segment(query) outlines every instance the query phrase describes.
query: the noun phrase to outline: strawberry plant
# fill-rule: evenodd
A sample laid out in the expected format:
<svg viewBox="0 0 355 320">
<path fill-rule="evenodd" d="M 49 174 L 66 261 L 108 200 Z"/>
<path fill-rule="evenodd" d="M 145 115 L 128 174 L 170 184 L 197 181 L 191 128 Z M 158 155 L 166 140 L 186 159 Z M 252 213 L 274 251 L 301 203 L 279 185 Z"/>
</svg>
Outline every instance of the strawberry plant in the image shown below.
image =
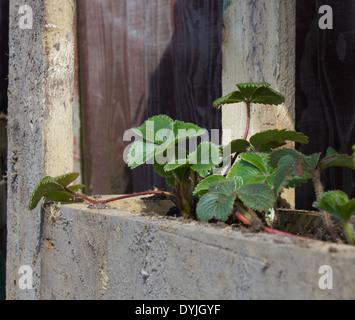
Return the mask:
<svg viewBox="0 0 355 320">
<path fill-rule="evenodd" d="M 69 186 L 78 178 L 79 174 L 75 173 L 71 173 L 56 177 L 47 177 L 43 178 L 37 186 L 32 195 L 29 204 L 29 210 L 32 210 L 36 208 L 40 200 L 44 198 L 45 202 L 69 202 L 73 200 L 75 194 L 85 186 L 79 185 Z"/>
<path fill-rule="evenodd" d="M 354 234 L 352 228 L 351 220 L 355 213 L 355 199 L 349 200 L 348 196 L 344 192 L 340 191 L 332 191 L 323 194 L 318 201 L 313 204 L 315 208 L 322 210 L 330 214 L 339 220 L 342 224 L 346 235 L 350 244 L 355 245 Z"/>
<path fill-rule="evenodd" d="M 286 161 L 291 165 L 297 165 L 298 169 L 298 182 L 302 183 L 312 179 L 316 196 L 316 200 L 320 201 L 325 191 L 321 179 L 323 172 L 327 169 L 333 167 L 346 167 L 355 170 L 355 166 L 354 157 L 344 154 L 339 154 L 332 148 L 328 148 L 327 152 L 325 157 L 321 159 L 321 153 L 317 153 L 307 156 L 295 150 L 287 148 L 276 150 L 271 153 L 269 165 L 273 167 L 280 166 L 280 162 L 284 162 Z M 334 233 L 330 219 L 327 211 L 323 211 L 324 216 L 327 227 L 332 234 L 334 239 Z"/>
<path fill-rule="evenodd" d="M 297 168 L 295 168 L 294 177 L 287 177 L 282 170 L 271 167 L 268 162 L 270 152 L 276 148 L 284 146 L 288 141 L 302 143 L 308 143 L 308 138 L 301 133 L 285 129 L 281 130 L 270 130 L 255 134 L 247 141 L 249 133 L 251 116 L 251 104 L 272 105 L 280 105 L 286 100 L 282 94 L 272 89 L 268 83 L 246 83 L 237 85 L 238 91 L 233 92 L 215 101 L 214 106 L 218 108 L 226 104 L 245 103 L 247 111 L 247 122 L 244 139 L 235 139 L 228 145 L 222 148 L 224 157 L 234 156 L 224 176 L 212 175 L 201 182 L 193 193 L 202 197 L 197 207 L 197 212 L 199 219 L 207 221 L 213 218 L 227 220 L 233 213 L 234 205 L 245 206 L 253 210 L 266 212 L 273 209 L 283 187 L 294 186 L 297 182 Z M 228 197 L 223 197 L 220 190 L 228 190 Z"/>
<path fill-rule="evenodd" d="M 233 141 L 227 146 L 217 146 L 209 142 L 201 142 L 198 146 L 196 139 L 204 135 L 206 131 L 194 124 L 174 120 L 164 115 L 159 115 L 149 119 L 139 127 L 131 129 L 139 137 L 130 147 L 127 158 L 128 165 L 132 170 L 143 164 L 153 164 L 157 173 L 166 178 L 167 183 L 174 189 L 174 198 L 182 214 L 187 218 L 193 218 L 196 214 L 196 204 L 201 196 L 211 190 L 212 194 L 203 199 L 199 207 L 199 212 L 206 204 L 205 199 L 222 197 L 219 201 L 223 206 L 224 202 L 221 190 L 229 190 L 228 205 L 229 209 L 233 199 L 243 205 L 261 211 L 272 208 L 278 193 L 274 191 L 273 182 L 277 171 L 267 165 L 267 158 L 263 153 L 269 152 L 274 148 L 285 145 L 287 141 L 307 143 L 309 139 L 302 134 L 286 130 L 270 130 L 251 136 L 250 141 L 238 139 Z M 80 198 L 95 204 L 102 204 L 121 199 L 122 197 L 102 201 L 92 200 L 76 192 L 84 186 L 68 186 L 77 178 L 77 174 L 70 174 L 55 178 L 47 177 L 42 180 L 32 195 L 29 206 L 32 210 L 43 196 L 45 202 L 58 201 L 65 202 Z M 259 84 L 238 84 L 239 91 L 220 99 L 215 102 L 215 107 L 226 103 L 245 102 L 249 111 L 251 103 L 266 104 L 281 104 L 285 98 L 279 93 L 270 88 L 268 83 Z M 243 160 L 232 167 L 229 175 L 222 176 L 213 174 L 216 168 L 220 169 L 231 161 L 233 155 L 235 159 L 240 153 Z M 202 220 L 208 220 L 209 216 L 221 217 L 224 221 L 228 215 L 228 211 L 222 211 L 218 206 L 214 209 L 221 212 L 215 215 L 212 210 L 198 217 Z M 133 197 L 138 195 L 163 193 L 156 191 L 131 195 L 122 198 Z M 186 146 L 187 140 L 194 148 L 188 153 Z M 249 132 L 250 117 L 247 126 Z"/>
<path fill-rule="evenodd" d="M 338 218 L 343 224 L 350 243 L 354 244 L 354 238 L 350 226 L 350 220 L 355 210 L 355 200 L 349 200 L 345 194 L 339 191 L 325 193 L 321 180 L 322 173 L 328 168 L 342 166 L 355 170 L 355 157 L 337 153 L 334 149 L 329 148 L 324 158 L 318 153 L 307 156 L 293 149 L 283 147 L 289 142 L 300 143 L 308 143 L 308 137 L 301 133 L 285 129 L 269 130 L 255 134 L 248 140 L 250 124 L 250 109 L 252 104 L 278 105 L 284 102 L 284 96 L 274 90 L 266 83 L 248 83 L 236 85 L 239 90 L 217 100 L 214 104 L 215 108 L 226 104 L 243 102 L 246 106 L 248 117 L 244 139 L 237 139 L 224 146 L 219 146 L 207 141 L 197 142 L 205 136 L 206 131 L 194 124 L 174 120 L 164 115 L 158 115 L 147 120 L 139 127 L 131 129 L 138 138 L 130 145 L 126 161 L 131 170 L 145 164 L 153 165 L 157 173 L 165 178 L 168 184 L 174 189 L 173 193 L 161 191 L 151 191 L 128 195 L 100 201 L 87 197 L 77 192 L 84 187 L 80 185 L 71 185 L 79 175 L 72 173 L 57 177 L 44 177 L 33 192 L 28 208 L 32 211 L 43 197 L 45 203 L 52 202 L 69 202 L 79 199 L 98 205 L 106 204 L 120 199 L 153 194 L 164 194 L 172 197 L 185 218 L 197 218 L 202 221 L 209 221 L 213 219 L 225 221 L 235 214 L 244 224 L 251 225 L 253 221 L 258 221 L 263 225 L 265 222 L 272 226 L 272 221 L 268 217 L 275 213 L 277 201 L 284 189 L 297 187 L 309 180 L 313 181 L 317 198 L 314 206 L 323 212 L 329 231 L 333 233 L 329 214 Z M 262 229 L 267 232 L 288 235 L 280 231 L 263 226 Z"/>
<path fill-rule="evenodd" d="M 173 195 L 169 193 L 161 191 L 152 191 L 139 193 L 131 195 L 122 196 L 100 201 L 89 198 L 77 192 L 85 187 L 82 185 L 70 185 L 79 177 L 79 173 L 69 173 L 56 177 L 51 177 L 47 176 L 41 180 L 33 192 L 30 199 L 28 206 L 29 210 L 34 210 L 37 206 L 39 202 L 43 197 L 44 203 L 59 202 L 64 203 L 68 203 L 80 200 L 84 200 L 94 205 L 104 205 L 116 201 L 138 196 L 150 195 L 159 194 L 164 194 L 169 196 Z"/>
<path fill-rule="evenodd" d="M 244 138 L 245 141 L 248 137 L 250 127 L 251 115 L 251 104 L 272 105 L 279 105 L 285 102 L 284 96 L 280 93 L 272 89 L 270 83 L 242 83 L 236 85 L 238 90 L 231 93 L 219 99 L 214 102 L 214 107 L 219 108 L 223 105 L 227 104 L 244 103 L 246 107 L 247 111 L 247 123 Z"/>
<path fill-rule="evenodd" d="M 202 220 L 206 221 L 212 218 L 227 220 L 233 213 L 233 206 L 226 207 L 221 204 L 213 203 L 216 193 L 220 193 L 224 185 L 229 185 L 233 190 L 234 200 L 239 201 L 239 206 L 243 204 L 253 210 L 266 213 L 274 210 L 276 205 L 276 201 L 280 196 L 283 189 L 293 187 L 306 180 L 300 176 L 301 172 L 297 161 L 290 162 L 288 158 L 283 158 L 277 167 L 272 167 L 269 163 L 270 154 L 262 153 L 248 152 L 239 155 L 239 159 L 234 165 L 227 176 L 212 175 L 203 180 L 195 189 L 194 194 L 202 196 L 197 208 L 198 217 Z M 218 216 L 213 213 L 216 210 L 205 210 L 210 206 L 219 210 Z M 230 182 L 234 180 L 235 184 L 233 188 Z"/>
<path fill-rule="evenodd" d="M 241 83 L 236 85 L 238 90 L 218 99 L 214 103 L 214 107 L 219 108 L 223 105 L 230 104 L 242 103 L 245 105 L 247 113 L 247 120 L 245 132 L 243 140 L 236 140 L 231 143 L 232 151 L 236 151 L 236 153 L 231 163 L 231 167 L 235 162 L 238 155 L 237 151 L 241 152 L 244 150 L 244 142 L 248 137 L 250 129 L 251 115 L 251 104 L 268 105 L 272 105 L 276 106 L 281 104 L 285 102 L 285 97 L 280 93 L 271 88 L 271 84 L 265 82 L 261 83 Z M 272 139 L 274 144 L 277 145 L 277 141 L 274 136 Z M 273 133 L 278 134 L 282 133 L 277 131 L 277 130 Z M 255 136 L 256 143 L 258 143 L 257 138 Z M 243 150 L 239 150 L 240 147 Z"/>
<path fill-rule="evenodd" d="M 140 138 L 131 145 L 127 158 L 128 166 L 133 169 L 144 164 L 153 164 L 158 174 L 163 175 L 166 179 L 168 184 L 175 189 L 175 194 L 158 191 L 151 191 L 110 199 L 103 201 L 99 201 L 88 198 L 75 192 L 84 186 L 68 186 L 79 176 L 74 173 L 55 178 L 49 177 L 44 178 L 38 185 L 31 198 L 29 206 L 31 210 L 35 208 L 42 196 L 46 202 L 58 201 L 67 202 L 76 198 L 80 198 L 94 204 L 106 204 L 110 202 L 131 197 L 152 194 L 165 194 L 173 197 L 183 215 L 187 218 L 193 218 L 195 210 L 195 199 L 193 193 L 194 189 L 203 177 L 209 174 L 212 169 L 219 165 L 222 161 L 219 147 L 209 142 L 203 142 L 198 145 L 196 149 L 191 152 L 187 152 L 182 146 L 186 144 L 186 140 L 196 138 L 203 135 L 206 131 L 195 125 L 179 121 L 175 121 L 167 116 L 161 115 L 149 119 L 140 127 L 131 129 Z"/>
<path fill-rule="evenodd" d="M 175 195 L 177 204 L 183 215 L 187 218 L 193 217 L 195 209 L 195 204 L 193 192 L 200 180 L 223 161 L 219 147 L 209 142 L 203 142 L 199 144 L 195 150 L 191 152 L 187 152 L 186 147 L 186 140 L 196 138 L 204 134 L 205 130 L 193 124 L 173 120 L 167 116 L 160 115 L 147 120 L 141 127 L 131 129 L 142 139 L 133 143 L 128 154 L 128 166 L 133 169 L 143 164 L 153 164 L 158 174 L 166 178 L 168 184 L 175 189 Z"/>
<path fill-rule="evenodd" d="M 319 153 L 308 156 L 289 148 L 279 148 L 286 144 L 286 140 L 302 143 L 307 143 L 309 139 L 300 133 L 284 130 L 271 130 L 259 133 L 251 138 L 249 143 L 246 139 L 249 133 L 250 113 L 250 103 L 269 104 L 278 105 L 284 101 L 283 96 L 270 88 L 269 84 L 237 84 L 239 90 L 217 100 L 214 105 L 219 108 L 222 104 L 244 102 L 247 107 L 248 121 L 244 139 L 233 140 L 227 147 L 235 155 L 224 177 L 216 176 L 209 177 L 196 187 L 195 194 L 202 196 L 197 208 L 198 217 L 203 220 L 214 218 L 225 220 L 232 214 L 234 210 L 244 204 L 250 209 L 263 212 L 272 211 L 277 199 L 285 188 L 293 188 L 312 179 L 318 201 L 321 201 L 324 194 L 324 188 L 321 182 L 321 176 L 323 171 L 331 167 L 347 167 L 355 170 L 355 145 L 353 157 L 346 155 L 338 154 L 334 149 L 329 148 L 325 157 L 320 160 L 321 154 Z M 323 209 L 326 224 L 334 239 L 335 238 L 328 212 Z M 237 211 L 237 216 L 245 222 L 245 217 Z M 350 222 L 343 218 L 342 223 Z M 338 213 L 338 218 L 343 216 Z M 229 182 L 234 179 L 235 183 Z M 253 214 L 254 219 L 258 216 Z M 223 195 L 223 191 L 228 191 Z M 330 213 L 334 215 L 334 210 Z M 260 196 L 255 197 L 256 193 Z"/>
</svg>

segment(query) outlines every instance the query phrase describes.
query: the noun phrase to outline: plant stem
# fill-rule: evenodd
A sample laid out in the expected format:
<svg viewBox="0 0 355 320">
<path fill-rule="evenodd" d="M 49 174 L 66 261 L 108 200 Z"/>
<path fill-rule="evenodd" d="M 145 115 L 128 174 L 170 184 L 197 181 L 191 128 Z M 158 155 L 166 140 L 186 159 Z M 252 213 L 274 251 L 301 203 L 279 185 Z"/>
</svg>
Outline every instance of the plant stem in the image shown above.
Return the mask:
<svg viewBox="0 0 355 320">
<path fill-rule="evenodd" d="M 112 202 L 126 199 L 136 197 L 148 195 L 161 195 L 174 196 L 175 198 L 175 195 L 171 193 L 162 191 L 151 191 L 133 194 L 121 196 L 105 200 L 98 201 L 87 197 L 78 193 L 73 192 L 69 189 L 65 188 L 65 191 L 71 194 L 76 197 L 80 198 L 93 204 L 106 204 Z"/>
<path fill-rule="evenodd" d="M 345 224 L 344 225 L 345 233 L 346 233 L 348 240 L 351 245 L 355 245 L 355 240 L 353 234 L 352 226 L 351 223 L 347 223 Z"/>
<path fill-rule="evenodd" d="M 199 182 L 198 178 L 198 174 L 193 170 L 189 170 L 189 175 L 187 180 L 183 185 L 176 177 L 175 189 L 177 204 L 183 216 L 187 219 L 191 219 L 193 216 L 192 208 L 193 210 L 193 192 Z"/>
<path fill-rule="evenodd" d="M 267 233 L 272 234 L 274 234 L 282 236 L 292 237 L 303 240 L 308 240 L 308 239 L 303 237 L 287 233 L 283 232 L 273 229 L 267 227 L 263 227 L 262 230 Z M 236 215 L 239 220 L 245 224 L 249 226 L 253 225 L 252 224 L 252 222 L 244 216 L 241 214 L 237 212 Z"/>
<path fill-rule="evenodd" d="M 317 201 L 320 201 L 321 198 L 324 193 L 324 189 L 321 180 L 321 173 L 319 169 L 316 169 L 314 173 L 312 174 L 312 178 L 315 191 L 316 195 Z"/>
<path fill-rule="evenodd" d="M 247 140 L 249 133 L 250 129 L 251 115 L 251 104 L 250 102 L 246 102 L 247 110 L 247 120 L 246 129 L 244 137 L 244 140 Z"/>
<path fill-rule="evenodd" d="M 239 153 L 236 153 L 233 158 L 231 163 L 226 171 L 224 175 L 224 177 L 227 177 L 228 176 L 236 161 L 238 157 Z"/>
<path fill-rule="evenodd" d="M 312 176 L 313 183 L 316 195 L 317 201 L 320 201 L 323 194 L 324 194 L 324 190 L 323 185 L 321 181 L 321 173 L 320 169 L 316 169 Z M 335 234 L 330 218 L 329 214 L 325 211 L 321 211 L 324 217 L 326 225 L 333 239 L 334 242 L 336 238 Z"/>
<path fill-rule="evenodd" d="M 245 102 L 245 103 L 247 107 L 247 119 L 246 128 L 244 136 L 244 140 L 247 140 L 249 133 L 250 129 L 251 115 L 251 103 L 249 102 Z M 239 153 L 236 153 L 233 158 L 231 163 L 226 172 L 224 176 L 227 177 L 230 171 L 234 165 L 238 157 Z"/>
</svg>

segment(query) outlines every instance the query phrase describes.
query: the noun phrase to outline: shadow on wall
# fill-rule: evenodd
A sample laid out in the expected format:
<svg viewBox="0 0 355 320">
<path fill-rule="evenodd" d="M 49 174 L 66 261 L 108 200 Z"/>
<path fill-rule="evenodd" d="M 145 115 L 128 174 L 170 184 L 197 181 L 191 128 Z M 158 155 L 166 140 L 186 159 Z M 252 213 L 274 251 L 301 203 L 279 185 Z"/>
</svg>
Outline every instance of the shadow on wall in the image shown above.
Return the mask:
<svg viewBox="0 0 355 320">
<path fill-rule="evenodd" d="M 318 23 L 319 17 L 317 4 L 313 1 L 305 0 L 297 0 L 297 58 L 296 129 L 310 137 L 310 143 L 299 147 L 300 151 L 307 154 L 321 152 L 325 155 L 327 148 L 331 147 L 341 153 L 351 154 L 352 146 L 355 142 L 355 96 L 353 90 L 355 86 L 354 72 L 355 68 L 355 22 L 355 2 L 334 0 L 326 1 L 334 10 L 334 30 L 323 30 L 319 28 Z M 327 190 L 341 189 L 351 197 L 355 197 L 355 173 L 345 168 L 338 168 L 325 171 L 323 184 Z M 312 209 L 312 203 L 315 197 L 313 186 L 310 184 L 297 190 L 296 197 L 296 204 L 298 208 L 307 209 Z M 321 1 L 317 3 L 320 5 L 325 1 Z"/>
<path fill-rule="evenodd" d="M 208 130 L 215 129 L 221 129 L 221 112 L 213 108 L 213 101 L 222 95 L 222 35 L 223 13 L 223 0 L 197 0 L 191 1 L 177 0 L 174 7 L 175 29 L 173 36 L 163 55 L 159 65 L 149 81 L 149 96 L 146 104 L 141 104 L 140 108 L 145 108 L 143 113 L 141 109 L 137 114 L 144 114 L 144 120 L 156 115 L 165 114 L 176 120 L 194 123 Z M 136 192 L 150 189 L 154 186 L 163 189 L 169 189 L 163 178 L 156 174 L 152 165 L 145 165 L 133 170 L 133 191 Z M 141 119 L 133 119 L 133 126 L 141 125 Z"/>
<path fill-rule="evenodd" d="M 164 188 L 163 180 L 153 174 L 153 166 L 145 166 L 131 171 L 124 161 L 123 154 L 131 141 L 123 141 L 124 134 L 132 127 L 140 126 L 147 118 L 159 114 L 165 114 L 175 119 L 195 123 L 207 129 L 221 129 L 221 113 L 212 109 L 212 101 L 221 96 L 222 88 L 221 82 L 222 60 L 221 37 L 223 10 L 223 0 L 156 0 L 152 1 L 130 0 L 92 0 L 78 2 L 78 16 L 80 76 L 80 102 L 82 106 L 84 149 L 83 155 L 85 182 L 87 194 L 120 194 L 135 191 L 145 191 L 154 187 Z"/>
</svg>

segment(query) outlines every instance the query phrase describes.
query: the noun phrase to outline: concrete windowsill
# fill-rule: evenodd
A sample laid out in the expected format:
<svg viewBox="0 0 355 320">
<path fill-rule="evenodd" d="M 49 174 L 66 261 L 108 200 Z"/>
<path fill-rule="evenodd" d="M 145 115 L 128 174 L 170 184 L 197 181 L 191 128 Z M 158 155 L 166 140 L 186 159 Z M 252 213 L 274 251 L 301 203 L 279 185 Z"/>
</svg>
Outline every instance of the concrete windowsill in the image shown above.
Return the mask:
<svg viewBox="0 0 355 320">
<path fill-rule="evenodd" d="M 88 209 L 86 204 L 73 204 L 47 210 L 42 236 L 41 263 L 41 298 L 46 299 L 351 299 L 355 298 L 355 276 L 353 269 L 355 262 L 355 248 L 350 246 L 294 239 L 264 234 L 255 234 L 234 230 L 230 228 L 217 228 L 210 225 L 173 219 L 117 209 L 107 210 Z M 318 285 L 322 275 L 318 271 L 322 265 L 331 266 L 333 273 L 333 290 L 321 290 Z"/>
</svg>

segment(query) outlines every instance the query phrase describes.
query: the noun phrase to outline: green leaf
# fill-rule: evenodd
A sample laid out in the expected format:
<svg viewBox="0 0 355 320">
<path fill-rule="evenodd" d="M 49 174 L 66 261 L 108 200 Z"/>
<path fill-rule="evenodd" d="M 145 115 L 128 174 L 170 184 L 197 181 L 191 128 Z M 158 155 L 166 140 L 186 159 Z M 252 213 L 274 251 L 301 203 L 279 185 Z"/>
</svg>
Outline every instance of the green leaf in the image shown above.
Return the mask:
<svg viewBox="0 0 355 320">
<path fill-rule="evenodd" d="M 182 148 L 176 147 L 174 153 L 171 153 L 170 156 L 171 159 L 168 163 L 164 165 L 164 170 L 167 171 L 172 171 L 182 167 L 187 166 L 189 165 L 187 157 L 188 157 L 188 154 L 186 150 Z"/>
<path fill-rule="evenodd" d="M 287 140 L 288 141 L 299 143 L 308 143 L 309 139 L 304 134 L 293 131 L 289 131 L 286 129 L 281 130 L 275 129 L 266 131 L 256 134 L 250 138 L 250 143 L 252 144 L 256 151 L 261 152 L 270 152 L 272 149 L 280 147 L 286 144 Z"/>
<path fill-rule="evenodd" d="M 128 165 L 130 168 L 134 169 L 145 163 L 153 158 L 154 158 L 156 150 L 159 146 L 151 142 L 147 143 L 143 141 L 135 141 L 132 145 L 129 151 L 127 159 Z"/>
<path fill-rule="evenodd" d="M 164 169 L 165 165 L 161 165 L 156 162 L 154 164 L 155 170 L 160 176 L 164 177 L 169 185 L 174 188 L 175 186 L 175 176 L 173 172 L 171 171 L 169 171 L 169 172 Z"/>
<path fill-rule="evenodd" d="M 289 156 L 295 159 L 298 159 L 302 154 L 293 149 L 285 148 L 284 148 L 277 150 L 273 151 L 270 155 L 269 161 L 269 165 L 274 168 L 277 168 L 278 165 L 280 160 L 284 157 Z"/>
<path fill-rule="evenodd" d="M 297 159 L 294 158 L 290 156 L 286 156 L 282 158 L 281 158 L 278 164 L 275 176 L 274 185 L 275 194 L 278 196 L 287 183 L 290 176 L 290 172 L 292 175 L 292 167 L 296 167 Z"/>
<path fill-rule="evenodd" d="M 250 184 L 240 187 L 237 191 L 237 195 L 242 202 L 248 207 L 252 209 L 260 212 L 264 212 L 272 208 L 276 201 L 274 194 L 270 187 L 268 185 L 260 183 L 253 183 L 255 184 Z"/>
<path fill-rule="evenodd" d="M 188 166 L 188 163 L 183 164 L 182 162 L 182 164 L 176 163 L 169 163 L 165 165 L 164 168 L 165 171 L 170 172 L 180 168 Z"/>
<path fill-rule="evenodd" d="M 68 187 L 70 190 L 75 192 L 83 188 L 85 186 L 81 185 L 67 187 L 79 177 L 79 173 L 69 173 L 56 177 L 50 177 L 48 176 L 42 179 L 37 186 L 31 196 L 29 203 L 29 210 L 34 210 L 37 206 L 42 197 L 44 197 L 46 202 L 56 201 L 52 199 L 62 199 L 66 200 L 69 198 L 66 196 L 64 196 L 65 191 L 64 188 Z"/>
<path fill-rule="evenodd" d="M 128 165 L 133 169 L 145 163 L 155 157 L 155 162 L 162 162 L 167 160 L 170 163 L 169 158 L 174 149 L 176 144 L 188 139 L 196 138 L 206 133 L 206 131 L 199 127 L 193 124 L 180 121 L 174 121 L 169 117 L 164 115 L 160 115 L 151 118 L 144 122 L 142 126 L 131 129 L 144 140 L 143 141 L 139 140 L 132 144 L 128 154 Z M 181 165 L 169 167 L 165 169 L 173 170 Z"/>
<path fill-rule="evenodd" d="M 339 153 L 332 148 L 330 147 L 327 149 L 326 158 L 337 154 Z"/>
<path fill-rule="evenodd" d="M 321 153 L 316 153 L 309 156 L 303 156 L 303 161 L 305 169 L 309 171 L 312 170 L 316 169 L 316 168 L 318 164 L 320 159 Z"/>
<path fill-rule="evenodd" d="M 242 83 L 237 85 L 239 90 L 231 93 L 215 101 L 214 104 L 215 108 L 225 104 L 230 104 L 243 102 L 248 103 L 254 103 L 268 105 L 277 105 L 282 104 L 285 100 L 284 96 L 280 93 L 270 88 L 271 85 L 268 83 Z"/>
<path fill-rule="evenodd" d="M 320 162 L 319 169 L 324 170 L 331 167 L 346 167 L 355 170 L 355 165 L 353 157 L 343 154 L 336 154 L 325 158 Z"/>
<path fill-rule="evenodd" d="M 219 165 L 222 161 L 222 157 L 220 156 L 220 152 L 219 147 L 209 142 L 202 142 L 193 153 L 189 154 L 188 161 L 191 166 L 192 170 L 199 172 L 200 171 L 204 171 L 212 169 Z"/>
<path fill-rule="evenodd" d="M 56 182 L 61 185 L 61 186 L 66 187 L 72 183 L 79 177 L 79 173 L 70 173 L 59 176 L 59 177 L 52 178 L 51 177 L 52 181 Z"/>
<path fill-rule="evenodd" d="M 209 192 L 218 192 L 227 194 L 231 194 L 235 192 L 236 190 L 236 185 L 234 180 L 227 180 L 225 181 L 218 181 L 210 185 Z"/>
<path fill-rule="evenodd" d="M 312 205 L 318 209 L 325 211 L 332 215 L 338 219 L 344 224 L 348 224 L 355 212 L 355 201 L 353 198 L 350 202 L 348 196 L 344 192 L 340 191 L 332 191 L 330 192 L 324 193 L 320 200 Z"/>
<path fill-rule="evenodd" d="M 226 221 L 232 213 L 234 202 L 236 198 L 236 186 L 234 180 L 230 180 L 222 182 L 216 182 L 211 185 L 209 193 L 205 194 L 200 200 L 197 206 L 197 215 L 200 220 L 206 222 L 214 218 L 218 220 Z"/>
<path fill-rule="evenodd" d="M 235 163 L 230 172 L 227 178 L 231 178 L 240 177 L 243 179 L 245 185 L 246 184 L 258 182 L 259 183 L 263 182 L 267 179 L 266 178 L 262 172 L 256 167 L 252 164 L 248 162 L 241 160 L 240 160 Z"/>
<path fill-rule="evenodd" d="M 73 186 L 69 186 L 68 189 L 74 192 L 77 192 L 85 187 L 84 185 L 75 185 Z"/>
<path fill-rule="evenodd" d="M 262 87 L 260 88 L 259 88 L 255 91 L 254 92 L 251 98 L 251 102 L 253 103 L 267 105 L 274 105 L 276 106 L 281 104 L 285 102 L 285 97 L 281 94 L 270 88 Z"/>
<path fill-rule="evenodd" d="M 346 219 L 344 220 L 350 222 L 352 218 L 352 217 L 355 213 L 355 199 L 351 199 L 346 203 L 342 205 L 340 205 L 340 209 L 342 213 L 342 216 Z"/>
<path fill-rule="evenodd" d="M 265 82 L 260 82 L 262 83 L 241 83 L 236 85 L 244 97 L 245 101 L 252 101 L 253 94 L 259 89 L 262 88 L 270 88 L 271 85 L 270 84 Z"/>
<path fill-rule="evenodd" d="M 281 158 L 278 164 L 275 176 L 274 187 L 275 193 L 278 197 L 284 188 L 289 188 L 307 182 L 307 179 L 304 178 L 302 169 L 299 166 L 303 167 L 302 158 L 295 158 L 291 156 L 286 156 Z M 302 176 L 296 176 L 300 174 Z"/>
<path fill-rule="evenodd" d="M 312 176 L 310 172 L 315 169 L 319 161 L 320 154 L 314 154 L 310 156 L 306 156 L 299 152 L 293 149 L 284 148 L 279 150 L 273 151 L 270 156 L 269 165 L 277 169 L 274 187 L 276 194 L 280 194 L 283 188 L 293 188 L 307 182 Z"/>
<path fill-rule="evenodd" d="M 50 192 L 44 195 L 44 201 L 45 203 L 54 202 L 68 203 L 72 201 L 73 199 L 73 195 L 71 195 L 68 193 L 64 191 L 60 191 L 58 192 Z"/>
<path fill-rule="evenodd" d="M 240 139 L 236 139 L 238 140 L 234 140 L 224 149 L 228 150 L 229 147 L 230 149 L 230 154 L 241 153 L 248 151 L 248 150 L 251 146 L 249 142 L 246 140 Z"/>
<path fill-rule="evenodd" d="M 191 123 L 187 123 L 179 121 L 175 121 L 173 128 L 173 130 L 175 137 L 175 144 L 181 141 L 182 141 L 198 137 L 204 135 L 206 132 L 206 130 L 199 127 L 198 126 Z"/>
<path fill-rule="evenodd" d="M 216 182 L 222 181 L 226 181 L 227 180 L 225 177 L 218 175 L 213 175 L 206 178 L 199 183 L 195 189 L 193 193 L 195 196 L 200 195 L 200 196 L 205 194 L 209 191 L 210 185 Z"/>
<path fill-rule="evenodd" d="M 236 177 L 232 178 L 235 180 L 236 185 L 236 189 L 238 189 L 243 186 L 245 185 L 244 182 L 243 178 L 241 177 Z"/>
<path fill-rule="evenodd" d="M 255 183 L 260 183 L 267 182 L 272 187 L 274 183 L 275 169 L 268 165 L 268 155 L 259 153 L 246 153 L 240 155 L 240 160 L 236 162 L 229 173 L 228 178 L 233 178 L 238 177 L 242 178 L 244 185 Z"/>
<path fill-rule="evenodd" d="M 45 177 L 37 186 L 32 195 L 29 202 L 29 210 L 34 210 L 37 206 L 42 197 L 43 197 L 48 193 L 54 192 L 57 191 L 63 191 L 63 186 L 56 182 L 52 181 L 52 178 L 48 177 Z"/>
<path fill-rule="evenodd" d="M 185 167 L 181 167 L 174 170 L 173 172 L 175 176 L 178 180 L 181 185 L 183 186 L 187 183 L 190 176 L 191 171 L 189 166 L 183 166 Z"/>
<path fill-rule="evenodd" d="M 298 187 L 302 185 L 303 184 L 307 183 L 310 178 L 311 180 L 311 175 L 310 175 L 307 173 L 305 173 L 304 176 L 294 176 L 290 179 L 284 187 L 286 189 L 288 189 Z"/>
<path fill-rule="evenodd" d="M 174 121 L 169 117 L 165 115 L 159 115 L 151 118 L 144 122 L 143 125 L 137 128 L 132 128 L 133 132 L 147 141 L 151 142 L 155 144 L 161 144 L 164 142 L 164 138 L 161 130 L 169 130 L 173 133 L 174 125 Z"/>
<path fill-rule="evenodd" d="M 225 104 L 231 104 L 243 102 L 245 101 L 245 98 L 241 92 L 237 91 L 235 91 L 223 97 L 218 99 L 213 103 L 214 107 L 218 108 Z"/>
<path fill-rule="evenodd" d="M 257 153 L 245 153 L 240 156 L 242 160 L 246 161 L 252 164 L 256 167 L 263 173 L 267 173 L 268 171 L 268 156 L 267 154 Z"/>
</svg>

